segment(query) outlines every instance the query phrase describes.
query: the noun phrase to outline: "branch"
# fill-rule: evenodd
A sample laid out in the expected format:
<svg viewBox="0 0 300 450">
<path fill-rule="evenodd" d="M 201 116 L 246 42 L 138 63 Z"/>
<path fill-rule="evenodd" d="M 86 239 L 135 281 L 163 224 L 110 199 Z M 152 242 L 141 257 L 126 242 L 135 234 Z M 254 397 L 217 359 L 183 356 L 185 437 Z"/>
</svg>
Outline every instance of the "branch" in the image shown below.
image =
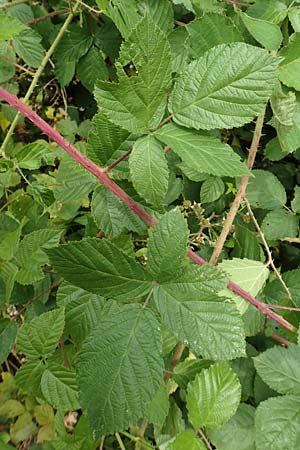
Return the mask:
<svg viewBox="0 0 300 450">
<path fill-rule="evenodd" d="M 14 0 L 14 1 L 1 4 L 0 5 L 0 9 L 4 8 L 8 8 L 22 3 L 26 3 L 29 1 L 27 0 Z"/>
<path fill-rule="evenodd" d="M 196 431 L 200 436 L 205 443 L 207 448 L 209 449 L 207 450 L 213 450 L 211 446 L 209 441 L 204 433 L 201 428 L 197 429 Z"/>
<path fill-rule="evenodd" d="M 103 169 L 103 172 L 109 172 L 111 170 L 127 157 L 132 151 L 132 149 L 130 149 L 122 155 L 112 163 L 108 166 Z"/>
<path fill-rule="evenodd" d="M 222 0 L 226 3 L 234 5 L 233 6 L 249 7 L 253 4 L 249 3 L 246 3 L 233 0 Z"/>
<path fill-rule="evenodd" d="M 271 337 L 275 340 L 283 345 L 283 346 L 288 347 L 290 343 L 288 340 L 280 336 L 275 333 L 272 333 Z"/>
<path fill-rule="evenodd" d="M 239 189 L 232 204 L 223 226 L 221 233 L 217 241 L 212 255 L 210 259 L 210 264 L 216 264 L 232 226 L 234 220 L 240 206 L 242 200 L 245 195 L 246 189 L 249 179 L 249 174 L 241 178 Z M 258 148 L 263 126 L 265 113 L 265 108 L 262 113 L 258 116 L 248 157 L 247 164 L 248 169 L 251 170 L 253 166 Z"/>
<path fill-rule="evenodd" d="M 70 12 L 71 11 L 67 8 L 66 8 L 54 11 L 40 17 L 38 17 L 26 23 L 27 26 L 30 26 L 40 22 L 61 14 L 65 14 Z"/>
<path fill-rule="evenodd" d="M 0 97 L 20 112 L 32 122 L 46 135 L 60 146 L 77 162 L 91 173 L 115 195 L 129 207 L 133 212 L 147 223 L 150 227 L 155 227 L 157 222 L 137 203 L 125 192 L 116 184 L 111 180 L 103 170 L 85 156 L 81 154 L 78 150 L 67 141 L 54 129 L 50 126 L 32 110 L 23 103 L 14 95 L 8 92 L 4 89 L 0 87 Z M 271 310 L 237 285 L 230 281 L 227 286 L 231 290 L 252 304 L 264 314 L 274 320 L 287 329 L 293 332 L 297 332 L 296 328 L 282 317 Z M 187 252 L 187 256 L 197 264 L 202 265 L 208 263 L 190 249 Z"/>
</svg>

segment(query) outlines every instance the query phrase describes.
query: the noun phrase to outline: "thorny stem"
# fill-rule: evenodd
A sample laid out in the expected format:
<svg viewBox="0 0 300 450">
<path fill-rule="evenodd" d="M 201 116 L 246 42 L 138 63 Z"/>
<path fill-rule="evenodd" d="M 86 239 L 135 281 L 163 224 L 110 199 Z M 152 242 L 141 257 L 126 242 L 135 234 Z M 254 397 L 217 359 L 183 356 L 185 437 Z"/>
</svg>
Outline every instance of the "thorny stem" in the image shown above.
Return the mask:
<svg viewBox="0 0 300 450">
<path fill-rule="evenodd" d="M 155 227 L 156 221 L 137 203 L 116 184 L 104 173 L 102 169 L 83 155 L 73 146 L 67 141 L 54 129 L 50 126 L 33 111 L 18 99 L 15 95 L 11 94 L 4 89 L 0 87 L 0 97 L 19 111 L 30 120 L 45 134 L 59 145 L 77 162 L 91 173 L 114 194 L 130 208 L 133 212 L 147 223 L 151 227 Z M 296 328 L 282 317 L 274 312 L 247 292 L 231 281 L 226 286 L 231 290 L 252 304 L 264 314 L 274 320 L 287 329 L 295 333 L 298 332 Z M 208 263 L 190 249 L 187 252 L 187 256 L 200 266 Z"/>
<path fill-rule="evenodd" d="M 262 242 L 266 251 L 268 258 L 268 262 L 276 275 L 287 295 L 290 301 L 291 299 L 292 301 L 291 294 L 281 275 L 277 269 L 273 261 L 272 254 L 265 238 L 258 223 L 249 203 L 248 199 L 244 196 L 244 200 L 248 210 L 250 216 L 254 224 Z"/>
<path fill-rule="evenodd" d="M 36 86 L 40 77 L 46 66 L 49 60 L 65 32 L 67 28 L 72 20 L 75 13 L 79 6 L 79 1 L 77 1 L 73 9 L 69 14 L 67 18 L 49 49 L 46 53 L 32 80 L 30 85 L 24 97 L 24 104 L 28 101 Z M 1 156 L 6 158 L 5 151 L 6 146 L 11 136 L 12 136 L 20 116 L 20 112 L 17 112 L 16 116 L 12 122 L 4 140 L 1 147 Z"/>
<path fill-rule="evenodd" d="M 70 12 L 71 11 L 67 8 L 63 8 L 65 9 L 56 10 L 49 13 L 43 16 L 39 17 L 36 18 L 26 23 L 27 26 L 30 26 L 40 22 L 56 16 L 60 14 L 65 14 Z"/>
<path fill-rule="evenodd" d="M 221 233 L 217 241 L 212 255 L 210 259 L 210 264 L 216 264 L 219 257 L 221 253 L 226 240 L 231 228 L 236 215 L 239 209 L 241 202 L 245 195 L 246 189 L 249 179 L 249 175 L 247 175 L 242 177 L 238 191 L 232 204 L 223 226 Z M 256 123 L 252 141 L 250 148 L 247 162 L 247 166 L 250 171 L 253 166 L 255 159 L 256 154 L 258 150 L 259 142 L 261 137 L 264 120 L 265 112 L 265 108 L 258 117 Z"/>
<path fill-rule="evenodd" d="M 206 446 L 209 450 L 213 450 L 211 446 L 209 441 L 201 428 L 200 428 L 196 430 L 197 432 L 201 437 L 204 442 L 205 442 Z"/>
</svg>

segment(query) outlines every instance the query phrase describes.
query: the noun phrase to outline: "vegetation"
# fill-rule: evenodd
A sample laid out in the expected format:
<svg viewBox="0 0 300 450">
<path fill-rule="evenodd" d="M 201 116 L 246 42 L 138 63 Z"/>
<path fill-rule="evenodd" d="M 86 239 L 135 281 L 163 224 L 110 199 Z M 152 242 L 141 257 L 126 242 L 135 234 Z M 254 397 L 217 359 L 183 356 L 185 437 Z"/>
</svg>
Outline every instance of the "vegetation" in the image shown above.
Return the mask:
<svg viewBox="0 0 300 450">
<path fill-rule="evenodd" d="M 151 450 L 300 450 L 300 342 L 297 335 L 300 315 L 300 171 L 300 0 L 86 0 L 52 1 L 0 0 L 0 137 L 2 141 L 0 167 L 0 449 L 61 450 Z"/>
</svg>

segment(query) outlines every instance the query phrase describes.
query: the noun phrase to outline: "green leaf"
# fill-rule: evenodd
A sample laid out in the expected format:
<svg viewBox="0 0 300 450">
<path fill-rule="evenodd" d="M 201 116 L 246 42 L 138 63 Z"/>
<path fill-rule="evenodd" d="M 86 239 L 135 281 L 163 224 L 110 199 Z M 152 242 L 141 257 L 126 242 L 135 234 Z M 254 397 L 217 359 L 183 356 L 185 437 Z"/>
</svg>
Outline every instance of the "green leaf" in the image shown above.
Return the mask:
<svg viewBox="0 0 300 450">
<path fill-rule="evenodd" d="M 156 307 L 161 315 L 162 321 L 172 332 L 176 337 L 190 347 L 193 353 L 212 360 L 228 360 L 244 355 L 245 347 L 243 326 L 241 318 L 235 306 L 231 304 L 223 302 L 217 294 L 216 287 L 221 284 L 217 270 L 209 267 L 202 267 L 187 271 L 174 282 L 165 283 L 154 288 L 154 298 Z"/>
<path fill-rule="evenodd" d="M 173 123 L 164 126 L 155 132 L 155 136 L 171 148 L 174 152 L 180 156 L 186 166 L 194 171 L 201 173 L 206 173 L 214 175 L 241 176 L 241 175 L 250 174 L 244 163 L 241 162 L 239 156 L 232 150 L 230 146 L 221 142 L 215 138 L 199 132 L 179 127 Z"/>
<path fill-rule="evenodd" d="M 6 82 L 12 78 L 15 74 L 16 69 L 15 64 L 16 60 L 16 56 L 14 52 L 11 48 L 8 43 L 0 43 L 0 82 L 2 83 Z"/>
<path fill-rule="evenodd" d="M 299 217 L 290 212 L 283 209 L 276 209 L 269 212 L 265 217 L 261 225 L 261 230 L 267 240 L 273 240 L 282 239 L 288 237 L 292 238 L 298 236 L 299 222 Z"/>
<path fill-rule="evenodd" d="M 78 242 L 72 242 L 47 251 L 55 269 L 68 281 L 72 284 L 93 293 L 116 299 L 130 301 L 145 294 L 151 288 L 151 284 L 145 270 L 133 259 L 121 251 L 115 245 L 108 241 L 88 238 Z"/>
<path fill-rule="evenodd" d="M 15 51 L 18 55 L 21 58 L 30 66 L 35 68 L 39 67 L 44 56 L 44 49 L 41 43 L 42 38 L 34 29 L 28 29 L 24 31 L 13 40 L 13 46 Z"/>
<path fill-rule="evenodd" d="M 294 7 L 290 9 L 289 8 L 288 16 L 292 26 L 295 32 L 300 32 L 300 7 Z"/>
<path fill-rule="evenodd" d="M 291 202 L 291 206 L 294 213 L 300 213 L 300 186 L 295 186 L 294 193 L 294 197 L 292 201 Z"/>
<path fill-rule="evenodd" d="M 167 192 L 169 172 L 167 162 L 162 145 L 153 136 L 149 135 L 137 140 L 134 145 L 132 152 L 129 158 L 129 163 L 131 178 L 135 189 L 147 202 L 155 206 L 160 206 L 164 199 Z"/>
<path fill-rule="evenodd" d="M 126 141 L 130 133 L 127 131 L 109 121 L 102 113 L 94 115 L 92 122 L 94 126 L 92 131 L 89 133 L 87 149 L 87 156 L 93 160 L 96 163 L 100 165 L 108 165 L 110 161 L 114 160 L 121 155 L 117 152 L 121 149 L 122 144 Z"/>
<path fill-rule="evenodd" d="M 97 327 L 84 344 L 78 357 L 77 369 L 81 403 L 89 418 L 92 428 L 97 436 L 123 430 L 145 414 L 148 405 L 158 389 L 161 383 L 164 365 L 161 354 L 160 324 L 150 310 L 144 309 L 136 305 L 126 305 L 116 310 L 113 315 L 103 315 Z"/>
<path fill-rule="evenodd" d="M 31 143 L 24 146 L 16 155 L 19 167 L 25 169 L 31 169 L 29 170 L 39 169 L 43 162 L 54 165 L 55 155 L 51 146 L 44 140 L 39 139 Z"/>
<path fill-rule="evenodd" d="M 169 280 L 175 277 L 181 273 L 185 263 L 189 232 L 187 223 L 183 216 L 178 209 L 171 210 L 173 211 L 168 212 L 160 219 L 153 232 L 150 238 L 147 255 L 148 257 L 148 272 L 153 278 L 160 282 Z"/>
<path fill-rule="evenodd" d="M 241 33 L 230 18 L 221 14 L 213 13 L 207 13 L 202 17 L 191 22 L 186 27 L 190 36 L 190 50 L 192 58 L 200 58 L 208 50 L 220 44 L 224 44 L 234 42 L 243 42 L 244 40 Z"/>
<path fill-rule="evenodd" d="M 245 26 L 251 35 L 264 47 L 268 50 L 276 50 L 280 47 L 283 37 L 279 26 L 271 22 L 252 17 L 244 13 L 240 12 L 240 15 Z"/>
<path fill-rule="evenodd" d="M 47 401 L 54 407 L 64 412 L 68 411 L 72 411 L 80 408 L 78 397 L 78 390 L 76 380 L 76 375 L 75 370 L 66 368 L 62 366 L 51 364 L 50 368 L 45 370 L 42 376 L 41 383 L 41 389 L 43 394 Z"/>
<path fill-rule="evenodd" d="M 0 260 L 10 260 L 15 254 L 18 247 L 20 235 L 21 234 L 22 226 L 18 221 L 11 217 L 7 214 L 1 214 L 0 217 Z"/>
<path fill-rule="evenodd" d="M 221 178 L 213 176 L 209 176 L 204 182 L 201 187 L 200 194 L 201 202 L 204 203 L 209 203 L 219 199 L 224 192 L 225 188 L 224 182 Z"/>
<path fill-rule="evenodd" d="M 17 421 L 12 424 L 10 428 L 10 437 L 12 441 L 16 442 L 20 442 L 25 440 L 37 432 L 37 428 L 35 424 L 33 423 L 31 414 L 27 411 L 18 417 Z"/>
<path fill-rule="evenodd" d="M 138 9 L 142 16 L 149 15 L 153 21 L 163 32 L 168 33 L 173 30 L 173 23 L 174 19 L 173 14 L 173 9 L 170 0 L 161 0 L 158 2 L 155 0 L 138 0 Z"/>
<path fill-rule="evenodd" d="M 300 102 L 297 102 L 293 119 L 293 126 L 286 126 L 282 124 L 276 119 L 270 121 L 270 124 L 276 128 L 278 139 L 283 152 L 288 153 L 294 152 L 296 150 L 300 147 Z"/>
<path fill-rule="evenodd" d="M 252 260 L 265 261 L 265 256 L 262 248 L 260 244 L 260 240 L 258 236 L 256 231 L 249 229 L 245 223 L 241 222 L 237 222 L 235 225 L 234 232 L 235 246 L 233 251 L 232 256 L 243 259 L 246 258 Z"/>
<path fill-rule="evenodd" d="M 175 366 L 174 368 L 172 378 L 179 386 L 181 388 L 186 390 L 187 386 L 190 381 L 194 380 L 197 374 L 204 368 L 208 368 L 213 362 L 209 360 L 199 359 L 186 359 Z"/>
<path fill-rule="evenodd" d="M 247 186 L 246 193 L 247 198 L 251 206 L 255 208 L 259 208 L 266 209 L 270 210 L 278 208 L 286 204 L 287 199 L 285 190 L 283 186 L 276 176 L 271 172 L 263 170 L 253 170 L 252 172 L 255 178 L 250 178 Z"/>
<path fill-rule="evenodd" d="M 149 422 L 160 427 L 162 426 L 168 414 L 169 408 L 169 397 L 167 388 L 166 383 L 162 382 L 159 388 L 149 404 L 148 404 L 147 408 L 145 412 L 145 416 Z"/>
<path fill-rule="evenodd" d="M 227 423 L 216 429 L 208 432 L 209 440 L 220 450 L 255 450 L 254 419 L 255 408 L 252 406 L 247 404 L 241 403 L 238 408 L 236 413 Z"/>
<path fill-rule="evenodd" d="M 18 401 L 14 399 L 10 399 L 6 401 L 0 406 L 0 416 L 3 416 L 9 418 L 13 418 L 18 416 L 24 413 L 25 409 L 23 405 Z"/>
<path fill-rule="evenodd" d="M 172 72 L 182 72 L 185 68 L 188 61 L 189 45 L 190 41 L 188 33 L 185 27 L 176 27 L 170 34 L 169 32 L 168 38 L 170 43 L 171 51 L 171 56 Z"/>
<path fill-rule="evenodd" d="M 300 38 L 300 33 L 294 33 L 290 38 L 288 46 L 283 48 L 278 54 L 285 59 L 281 62 L 278 73 L 278 79 L 287 86 L 295 89 L 299 91 L 300 89 L 300 83 L 298 74 L 300 69 L 300 56 L 299 52 Z"/>
<path fill-rule="evenodd" d="M 54 58 L 58 60 L 64 60 L 65 64 L 70 62 L 77 61 L 87 53 L 92 44 L 93 38 L 90 32 L 86 28 L 82 28 L 77 25 L 70 25 L 68 30 L 63 36 L 56 49 L 54 53 Z"/>
<path fill-rule="evenodd" d="M 135 27 L 140 18 L 137 9 L 136 0 L 127 0 L 126 4 L 121 3 L 117 0 L 95 0 L 100 10 L 104 12 L 104 14 L 111 18 L 111 19 L 119 30 L 122 35 L 126 38 L 130 34 L 131 30 Z"/>
<path fill-rule="evenodd" d="M 249 122 L 260 113 L 271 94 L 275 80 L 276 59 L 268 54 L 265 50 L 242 43 L 234 43 L 229 45 L 223 44 L 211 49 L 200 58 L 190 63 L 186 71 L 182 74 L 182 78 L 176 82 L 171 96 L 169 108 L 174 117 L 175 122 L 181 125 L 198 129 L 230 128 L 237 127 Z"/>
<path fill-rule="evenodd" d="M 256 0 L 254 4 L 250 6 L 247 10 L 247 14 L 250 16 L 277 24 L 280 24 L 285 18 L 289 9 L 286 5 L 290 2 L 286 2 L 279 0 Z"/>
<path fill-rule="evenodd" d="M 290 91 L 286 94 L 284 93 L 280 84 L 280 82 L 278 86 L 274 91 L 270 99 L 270 101 L 274 116 L 274 119 L 284 126 L 289 127 L 293 126 L 294 122 L 294 118 L 296 105 L 296 97 L 295 93 Z"/>
<path fill-rule="evenodd" d="M 57 346 L 63 331 L 65 322 L 64 309 L 60 308 L 45 313 L 35 318 L 30 322 L 25 324 L 19 329 L 17 339 L 17 344 L 19 351 L 25 354 L 30 359 L 41 357 L 47 358 L 53 354 Z"/>
<path fill-rule="evenodd" d="M 276 346 L 276 347 L 269 349 L 258 356 L 254 358 L 255 367 L 258 373 L 265 383 L 269 385 L 274 390 L 282 394 L 300 394 L 300 368 L 299 364 L 300 356 L 300 347 L 292 343 L 288 346 L 288 349 Z"/>
<path fill-rule="evenodd" d="M 295 307 L 300 307 L 300 270 L 297 269 L 289 271 L 283 273 L 282 277 L 289 290 L 291 294 L 293 303 Z M 278 279 L 276 279 L 266 285 L 265 294 L 269 300 L 269 302 L 281 304 L 285 304 L 287 300 L 287 296 L 285 291 L 282 285 Z"/>
<path fill-rule="evenodd" d="M 299 396 L 286 395 L 284 396 L 274 398 L 270 398 L 259 405 L 256 411 L 255 420 L 255 440 L 257 450 L 264 450 L 268 449 L 277 450 L 298 450 L 300 437 L 300 400 Z"/>
<path fill-rule="evenodd" d="M 2 364 L 5 360 L 9 354 L 13 347 L 17 333 L 17 329 L 18 329 L 16 322 L 10 320 L 6 318 L 2 318 L 4 319 L 0 319 L 0 364 Z"/>
<path fill-rule="evenodd" d="M 19 368 L 15 376 L 15 380 L 18 387 L 31 396 L 42 398 L 42 394 L 40 386 L 41 380 L 43 374 L 46 369 L 45 363 L 41 360 L 37 359 L 33 359 L 28 361 Z"/>
<path fill-rule="evenodd" d="M 5 15 L 0 15 L 0 42 L 12 39 L 23 31 L 27 29 L 27 27 L 20 22 L 17 18 L 11 16 Z"/>
<path fill-rule="evenodd" d="M 185 449 L 194 450 L 206 450 L 207 448 L 204 443 L 200 440 L 200 438 L 196 436 L 194 431 L 192 430 L 186 430 L 176 435 L 175 439 L 172 443 L 167 446 L 167 450 L 181 450 Z"/>
<path fill-rule="evenodd" d="M 224 260 L 217 266 L 227 274 L 231 281 L 235 282 L 237 284 L 243 289 L 252 295 L 255 296 L 262 290 L 269 276 L 269 271 L 265 264 L 259 261 L 255 261 L 244 258 L 244 259 L 233 258 L 232 260 Z M 240 312 L 243 313 L 247 310 L 249 303 L 228 289 L 222 292 L 222 294 L 228 297 L 233 298 Z"/>
<path fill-rule="evenodd" d="M 81 58 L 76 66 L 76 72 L 80 81 L 89 91 L 93 92 L 95 84 L 98 79 L 103 80 L 107 80 L 109 76 L 107 67 L 103 59 L 100 54 L 99 50 L 93 47 Z"/>
<path fill-rule="evenodd" d="M 189 419 L 196 430 L 204 426 L 208 428 L 215 428 L 227 422 L 235 413 L 239 405 L 241 394 L 241 386 L 237 377 L 228 364 L 229 363 L 217 363 L 207 369 L 202 370 L 188 386 L 187 395 L 187 407 L 189 415 Z"/>
<path fill-rule="evenodd" d="M 166 104 L 166 95 L 171 79 L 170 45 L 166 37 L 147 15 L 145 16 L 131 33 L 129 38 L 121 48 L 120 59 L 118 64 L 120 81 L 118 84 L 99 81 L 95 89 L 95 97 L 102 110 L 113 123 L 133 132 L 145 132 L 156 127 L 159 123 L 163 115 Z M 128 78 L 123 67 L 131 63 L 136 68 L 136 74 Z"/>
</svg>

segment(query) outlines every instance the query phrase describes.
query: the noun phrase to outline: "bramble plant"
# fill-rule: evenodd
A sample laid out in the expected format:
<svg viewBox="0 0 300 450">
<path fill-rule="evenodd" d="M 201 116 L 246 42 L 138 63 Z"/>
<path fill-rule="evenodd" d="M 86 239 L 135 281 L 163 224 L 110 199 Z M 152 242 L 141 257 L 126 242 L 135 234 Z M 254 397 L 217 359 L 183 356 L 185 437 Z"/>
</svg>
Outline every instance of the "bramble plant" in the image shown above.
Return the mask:
<svg viewBox="0 0 300 450">
<path fill-rule="evenodd" d="M 61 450 L 155 449 L 166 450 L 300 450 L 300 349 L 298 335 L 300 306 L 299 233 L 300 203 L 299 161 L 300 157 L 300 0 L 88 0 L 52 1 L 0 0 L 0 134 L 2 138 L 0 168 L 0 301 L 2 316 L 0 323 L 0 449 Z"/>
</svg>

